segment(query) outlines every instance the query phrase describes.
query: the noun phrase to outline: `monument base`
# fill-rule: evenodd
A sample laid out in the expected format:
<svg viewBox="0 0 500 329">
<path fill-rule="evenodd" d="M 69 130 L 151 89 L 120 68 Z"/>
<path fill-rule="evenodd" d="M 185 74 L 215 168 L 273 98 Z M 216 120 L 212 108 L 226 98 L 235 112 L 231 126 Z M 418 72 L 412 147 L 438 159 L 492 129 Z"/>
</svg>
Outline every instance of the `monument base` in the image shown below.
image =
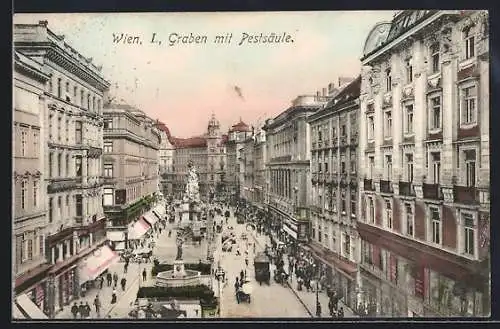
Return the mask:
<svg viewBox="0 0 500 329">
<path fill-rule="evenodd" d="M 173 276 L 176 278 L 181 278 L 186 276 L 186 272 L 184 266 L 184 261 L 182 260 L 175 260 L 173 264 Z"/>
</svg>

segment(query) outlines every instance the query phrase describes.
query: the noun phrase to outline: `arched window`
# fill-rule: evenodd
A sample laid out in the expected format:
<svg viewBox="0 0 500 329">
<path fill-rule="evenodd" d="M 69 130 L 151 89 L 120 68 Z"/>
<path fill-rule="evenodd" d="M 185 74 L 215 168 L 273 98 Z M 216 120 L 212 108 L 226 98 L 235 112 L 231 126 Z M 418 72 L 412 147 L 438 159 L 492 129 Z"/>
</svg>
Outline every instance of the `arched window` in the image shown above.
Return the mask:
<svg viewBox="0 0 500 329">
<path fill-rule="evenodd" d="M 469 26 L 463 29 L 464 48 L 465 50 L 465 59 L 467 59 L 471 58 L 475 56 L 475 44 L 474 31 L 471 26 Z"/>
<path fill-rule="evenodd" d="M 436 73 L 440 71 L 440 47 L 439 43 L 435 43 L 430 46 L 430 50 L 431 64 L 432 73 Z"/>
</svg>

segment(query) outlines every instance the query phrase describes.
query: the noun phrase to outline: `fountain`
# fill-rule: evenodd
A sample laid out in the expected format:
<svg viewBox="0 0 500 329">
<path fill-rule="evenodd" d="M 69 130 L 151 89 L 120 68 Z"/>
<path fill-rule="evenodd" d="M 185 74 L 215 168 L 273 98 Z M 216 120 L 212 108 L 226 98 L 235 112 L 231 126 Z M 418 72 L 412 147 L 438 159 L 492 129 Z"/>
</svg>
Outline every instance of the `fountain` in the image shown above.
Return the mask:
<svg viewBox="0 0 500 329">
<path fill-rule="evenodd" d="M 196 285 L 201 284 L 201 272 L 185 269 L 182 254 L 182 246 L 184 242 L 184 238 L 181 236 L 177 236 L 177 254 L 173 264 L 173 270 L 164 271 L 157 274 L 155 285 L 165 287 L 175 287 Z M 194 222 L 199 220 L 199 205 L 200 201 L 199 196 L 198 177 L 195 169 L 191 161 L 188 164 L 189 171 L 188 171 L 186 187 L 181 214 L 180 228 L 192 227 Z"/>
</svg>

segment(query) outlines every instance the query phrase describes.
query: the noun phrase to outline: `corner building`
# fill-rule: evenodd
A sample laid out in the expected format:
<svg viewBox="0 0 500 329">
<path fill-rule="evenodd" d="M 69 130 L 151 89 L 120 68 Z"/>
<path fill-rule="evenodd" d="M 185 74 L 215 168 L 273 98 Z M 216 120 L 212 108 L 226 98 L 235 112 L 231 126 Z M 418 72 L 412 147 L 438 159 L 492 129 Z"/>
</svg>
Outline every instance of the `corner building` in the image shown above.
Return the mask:
<svg viewBox="0 0 500 329">
<path fill-rule="evenodd" d="M 160 132 L 155 126 L 155 121 L 147 117 L 143 111 L 127 104 L 107 103 L 104 109 L 104 146 L 103 169 L 104 185 L 103 204 L 108 220 L 107 236 L 116 250 L 134 247 L 161 218 L 166 210 L 160 205 L 153 207 L 159 187 L 158 151 L 161 144 Z"/>
<path fill-rule="evenodd" d="M 368 34 L 362 60 L 363 68 L 361 90 L 360 139 L 360 190 L 361 215 L 357 227 L 362 240 L 361 275 L 366 301 L 374 314 L 385 316 L 486 316 L 490 313 L 489 262 L 490 183 L 489 116 L 489 78 L 488 23 L 487 12 L 473 11 L 416 11 L 406 10 L 397 14 L 391 23 L 380 23 Z"/>
<path fill-rule="evenodd" d="M 45 254 L 45 228 L 47 224 L 45 192 L 46 188 L 44 164 L 44 140 L 45 86 L 50 77 L 43 69 L 43 65 L 15 51 L 14 56 L 14 77 L 13 82 L 14 90 L 13 127 L 13 175 L 12 180 L 13 220 L 12 244 L 14 292 L 16 296 L 24 294 L 42 311 L 47 307 L 46 278 L 51 264 L 47 264 Z"/>
<path fill-rule="evenodd" d="M 338 288 L 344 297 L 344 302 L 352 309 L 356 308 L 358 281 L 357 263 L 360 257 L 360 241 L 357 232 L 358 202 L 358 180 L 357 175 L 358 161 L 359 99 L 361 76 L 346 86 L 322 109 L 309 116 L 308 120 L 311 131 L 311 180 L 312 184 L 310 205 L 311 233 L 312 240 L 309 244 L 313 257 L 320 261 L 324 267 L 327 281 L 330 285 Z"/>
<path fill-rule="evenodd" d="M 44 111 L 45 132 L 44 136 L 45 176 L 47 187 L 47 220 L 45 246 L 45 255 L 52 266 L 48 271 L 48 281 L 45 291 L 40 290 L 39 294 L 48 295 L 45 312 L 51 316 L 67 305 L 80 294 L 81 285 L 93 279 L 88 277 L 89 265 L 104 261 L 109 264 L 116 256 L 106 248 L 106 221 L 102 207 L 102 135 L 103 127 L 102 112 L 103 96 L 109 87 L 109 82 L 105 80 L 99 67 L 68 44 L 63 35 L 57 35 L 47 27 L 47 21 L 41 21 L 37 24 L 14 24 L 14 46 L 16 50 L 26 56 L 43 64 L 44 70 L 50 75 L 45 92 L 46 104 Z M 109 259 L 94 257 L 95 252 L 105 252 Z"/>
</svg>

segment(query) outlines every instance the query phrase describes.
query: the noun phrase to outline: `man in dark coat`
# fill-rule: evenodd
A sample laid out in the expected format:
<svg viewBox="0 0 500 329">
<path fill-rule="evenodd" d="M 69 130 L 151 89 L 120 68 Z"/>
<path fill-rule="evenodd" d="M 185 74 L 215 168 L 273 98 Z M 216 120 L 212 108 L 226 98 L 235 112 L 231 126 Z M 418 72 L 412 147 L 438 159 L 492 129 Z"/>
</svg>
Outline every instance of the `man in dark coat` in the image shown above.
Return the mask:
<svg viewBox="0 0 500 329">
<path fill-rule="evenodd" d="M 126 279 L 124 276 L 121 280 L 121 286 L 123 291 L 125 291 L 126 283 Z"/>
<path fill-rule="evenodd" d="M 116 288 L 116 287 L 118 283 L 118 276 L 116 272 L 113 274 L 114 287 Z"/>
<path fill-rule="evenodd" d="M 112 279 L 112 275 L 109 271 L 106 275 L 107 283 L 108 287 L 111 286 L 113 278 Z"/>
<path fill-rule="evenodd" d="M 76 319 L 79 311 L 79 308 L 76 302 L 75 302 L 73 306 L 71 308 L 71 313 L 73 314 L 73 318 Z"/>
<path fill-rule="evenodd" d="M 82 301 L 81 303 L 80 301 L 80 304 L 78 308 L 78 311 L 80 315 L 80 318 L 85 318 L 85 306 Z"/>
</svg>

